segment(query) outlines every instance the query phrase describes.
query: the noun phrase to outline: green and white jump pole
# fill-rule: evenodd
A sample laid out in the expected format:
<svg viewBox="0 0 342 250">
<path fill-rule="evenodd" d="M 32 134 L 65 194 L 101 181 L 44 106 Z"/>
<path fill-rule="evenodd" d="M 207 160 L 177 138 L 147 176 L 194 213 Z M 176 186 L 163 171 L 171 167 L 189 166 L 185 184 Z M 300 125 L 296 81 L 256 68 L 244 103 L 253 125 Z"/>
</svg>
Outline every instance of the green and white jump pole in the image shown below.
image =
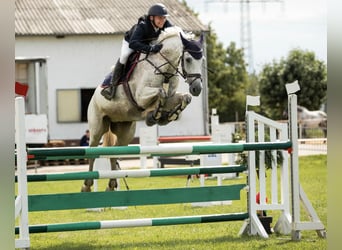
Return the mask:
<svg viewBox="0 0 342 250">
<path fill-rule="evenodd" d="M 216 222 L 233 221 L 237 221 L 244 220 L 248 218 L 248 213 L 235 213 L 231 214 L 210 215 L 192 216 L 171 217 L 157 218 L 134 219 L 124 220 L 111 220 L 99 221 L 85 222 L 65 223 L 51 224 L 30 226 L 29 233 L 37 233 L 58 232 L 73 231 L 106 229 L 117 228 L 140 227 L 156 226 L 179 225 L 190 224 L 209 223 Z M 16 227 L 16 234 L 19 234 L 19 229 Z"/>
<path fill-rule="evenodd" d="M 27 175 L 27 182 L 52 181 L 80 180 L 89 179 L 119 178 L 126 178 L 157 177 L 168 176 L 191 175 L 207 174 L 220 173 L 238 173 L 247 170 L 247 166 L 234 165 L 230 166 L 223 166 L 201 167 L 181 168 L 159 169 L 149 169 L 127 170 L 104 171 L 80 172 L 41 174 L 37 174 Z"/>
<path fill-rule="evenodd" d="M 53 148 L 45 148 L 41 149 L 34 148 L 28 149 L 28 158 L 34 160 L 50 160 L 72 158 L 93 158 L 125 156 L 137 156 L 141 155 L 152 156 L 167 156 L 210 154 L 227 153 L 240 153 L 244 151 L 267 150 L 278 150 L 282 149 L 286 150 L 291 148 L 292 144 L 291 141 L 285 141 L 281 142 L 246 143 L 209 144 L 176 145 L 158 146 L 141 146 L 137 145 L 129 146 L 94 147 L 75 147 Z"/>
</svg>

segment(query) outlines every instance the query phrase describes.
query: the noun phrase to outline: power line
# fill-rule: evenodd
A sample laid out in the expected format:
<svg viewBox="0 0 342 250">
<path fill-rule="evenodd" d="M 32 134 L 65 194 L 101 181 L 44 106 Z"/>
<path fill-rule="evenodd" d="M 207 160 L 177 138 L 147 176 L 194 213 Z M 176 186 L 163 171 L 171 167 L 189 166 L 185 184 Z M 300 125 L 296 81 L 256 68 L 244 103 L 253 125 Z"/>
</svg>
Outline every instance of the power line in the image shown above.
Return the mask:
<svg viewBox="0 0 342 250">
<path fill-rule="evenodd" d="M 266 3 L 275 2 L 282 3 L 284 0 L 205 0 L 205 4 L 218 3 L 240 3 L 240 45 L 244 52 L 245 61 L 247 62 L 248 70 L 249 73 L 253 73 L 254 71 L 253 47 L 252 38 L 252 31 L 250 13 L 250 3 Z M 223 9 L 226 11 L 226 8 Z"/>
</svg>

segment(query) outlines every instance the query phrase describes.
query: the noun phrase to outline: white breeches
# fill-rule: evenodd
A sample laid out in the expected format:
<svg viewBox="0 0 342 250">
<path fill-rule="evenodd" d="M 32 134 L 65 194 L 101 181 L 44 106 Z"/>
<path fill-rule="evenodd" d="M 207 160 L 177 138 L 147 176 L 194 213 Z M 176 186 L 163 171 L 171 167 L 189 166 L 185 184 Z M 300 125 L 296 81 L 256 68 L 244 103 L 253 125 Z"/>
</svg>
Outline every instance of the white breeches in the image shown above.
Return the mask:
<svg viewBox="0 0 342 250">
<path fill-rule="evenodd" d="M 135 51 L 130 48 L 129 49 L 129 44 L 124 38 L 122 42 L 122 43 L 120 59 L 120 63 L 124 65 L 125 65 L 128 59 L 129 55 L 133 52 Z"/>
</svg>

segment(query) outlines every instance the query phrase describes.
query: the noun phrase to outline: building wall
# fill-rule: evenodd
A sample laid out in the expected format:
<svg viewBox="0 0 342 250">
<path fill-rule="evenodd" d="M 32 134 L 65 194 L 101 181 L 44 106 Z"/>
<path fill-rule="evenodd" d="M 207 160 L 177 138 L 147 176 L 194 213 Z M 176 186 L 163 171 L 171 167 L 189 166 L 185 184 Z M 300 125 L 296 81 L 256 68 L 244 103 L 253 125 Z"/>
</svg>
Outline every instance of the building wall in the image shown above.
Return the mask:
<svg viewBox="0 0 342 250">
<path fill-rule="evenodd" d="M 101 83 L 105 76 L 108 72 L 119 56 L 122 37 L 118 36 L 67 36 L 63 38 L 49 37 L 16 37 L 15 52 L 15 57 L 38 57 L 36 56 L 48 57 L 47 62 L 48 105 L 49 138 L 59 140 L 79 139 L 87 128 L 87 123 L 57 123 L 56 92 L 57 89 L 67 89 L 94 88 Z M 180 120 L 163 127 L 158 127 L 159 135 L 163 136 L 178 135 L 205 135 L 204 112 L 203 96 L 198 97 L 194 97 L 190 105 L 184 112 Z M 181 83 L 179 91 L 184 91 L 188 92 L 188 86 Z M 137 128 L 136 137 L 139 136 L 139 128 L 145 126 L 144 122 L 139 122 Z"/>
</svg>

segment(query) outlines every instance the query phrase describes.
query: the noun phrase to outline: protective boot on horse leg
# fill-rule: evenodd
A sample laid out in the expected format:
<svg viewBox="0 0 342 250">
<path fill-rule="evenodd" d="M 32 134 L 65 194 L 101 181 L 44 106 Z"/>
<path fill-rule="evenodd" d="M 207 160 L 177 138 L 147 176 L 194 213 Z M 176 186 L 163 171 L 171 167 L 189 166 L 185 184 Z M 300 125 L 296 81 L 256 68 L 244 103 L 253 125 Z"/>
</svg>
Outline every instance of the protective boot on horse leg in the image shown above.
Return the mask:
<svg viewBox="0 0 342 250">
<path fill-rule="evenodd" d="M 119 81 L 123 73 L 125 65 L 120 62 L 120 60 L 119 58 L 113 70 L 111 81 L 109 87 L 105 88 L 101 91 L 101 93 L 107 100 L 111 100 L 115 95 L 117 86 L 118 86 Z"/>
</svg>

